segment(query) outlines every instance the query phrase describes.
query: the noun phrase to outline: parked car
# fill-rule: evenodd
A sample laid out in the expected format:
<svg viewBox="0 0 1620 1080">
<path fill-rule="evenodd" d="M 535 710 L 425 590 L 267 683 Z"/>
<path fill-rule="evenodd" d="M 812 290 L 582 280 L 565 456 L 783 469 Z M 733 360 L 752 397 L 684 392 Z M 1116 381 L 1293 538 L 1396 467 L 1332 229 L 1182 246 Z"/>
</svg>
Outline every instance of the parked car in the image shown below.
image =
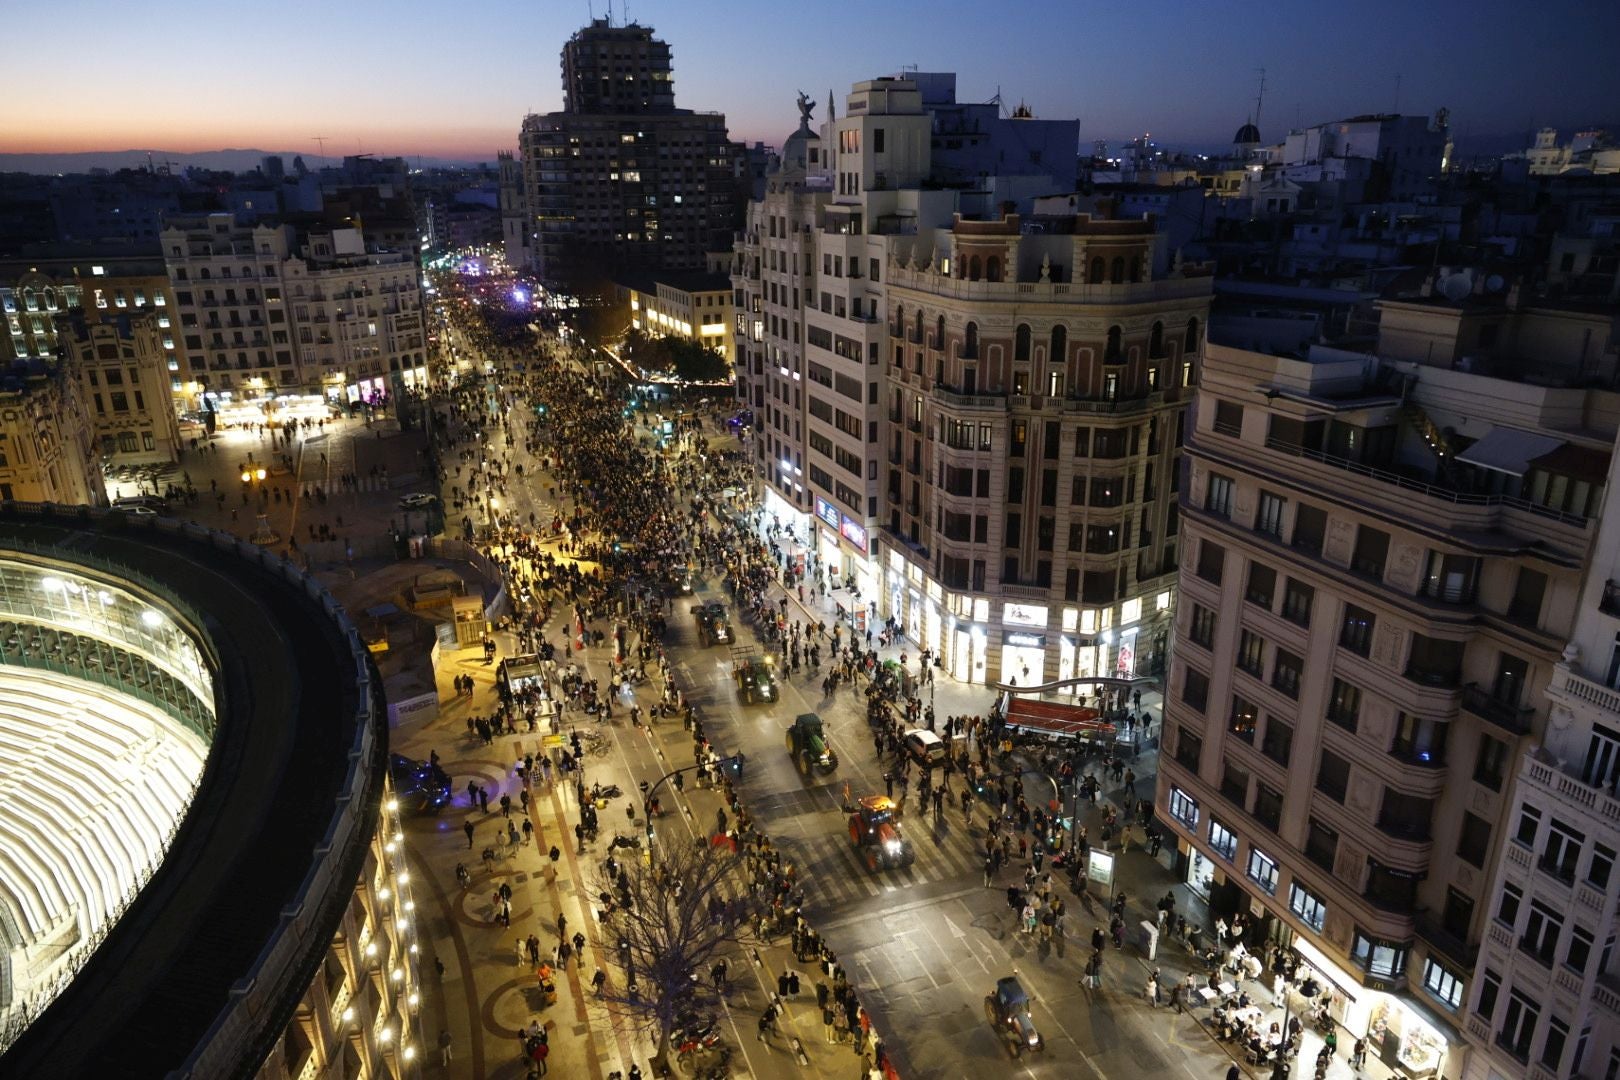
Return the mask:
<svg viewBox="0 0 1620 1080">
<path fill-rule="evenodd" d="M 412 493 L 404 496 L 400 499 L 398 504 L 401 509 L 425 509 L 437 503 L 438 497 L 429 493 Z"/>
<path fill-rule="evenodd" d="M 909 756 L 920 765 L 929 768 L 942 766 L 947 762 L 948 755 L 945 743 L 938 735 L 925 729 L 910 729 L 903 734 L 903 744 Z"/>
</svg>

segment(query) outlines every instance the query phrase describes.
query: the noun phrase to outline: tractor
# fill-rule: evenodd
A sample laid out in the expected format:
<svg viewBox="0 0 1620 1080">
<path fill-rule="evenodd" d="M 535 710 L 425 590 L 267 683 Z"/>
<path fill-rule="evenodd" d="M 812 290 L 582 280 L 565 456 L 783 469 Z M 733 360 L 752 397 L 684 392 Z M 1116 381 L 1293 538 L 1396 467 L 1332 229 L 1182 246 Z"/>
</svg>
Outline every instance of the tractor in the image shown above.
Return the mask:
<svg viewBox="0 0 1620 1080">
<path fill-rule="evenodd" d="M 720 643 L 730 643 L 734 638 L 724 603 L 712 601 L 704 604 L 694 605 L 690 610 L 696 619 L 699 641 L 705 647 Z"/>
<path fill-rule="evenodd" d="M 907 866 L 914 861 L 914 852 L 910 843 L 902 837 L 898 808 L 893 800 L 887 796 L 874 795 L 861 798 L 856 810 L 849 818 L 849 833 L 852 846 L 859 852 L 864 863 L 869 871 Z"/>
<path fill-rule="evenodd" d="M 739 698 L 746 704 L 778 701 L 780 694 L 776 679 L 774 662 L 768 654 L 761 656 L 756 648 L 741 647 L 732 650 L 733 664 L 732 674 L 737 687 Z"/>
<path fill-rule="evenodd" d="M 787 748 L 801 776 L 810 776 L 812 772 L 829 773 L 837 769 L 838 759 L 826 739 L 821 718 L 815 714 L 800 714 L 787 731 L 786 742 Z"/>
</svg>

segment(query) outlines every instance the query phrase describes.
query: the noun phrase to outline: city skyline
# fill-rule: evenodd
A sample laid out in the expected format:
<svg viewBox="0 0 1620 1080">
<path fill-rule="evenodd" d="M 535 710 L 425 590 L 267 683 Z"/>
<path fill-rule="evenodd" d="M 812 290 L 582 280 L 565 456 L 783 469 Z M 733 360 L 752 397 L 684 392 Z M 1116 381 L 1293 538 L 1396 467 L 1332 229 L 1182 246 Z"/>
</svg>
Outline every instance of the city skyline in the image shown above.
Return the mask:
<svg viewBox="0 0 1620 1080">
<path fill-rule="evenodd" d="M 1549 4 L 1531 24 L 1509 3 L 1434 2 L 1416 19 L 1410 7 L 1384 3 L 1297 13 L 1285 26 L 1249 10 L 1214 16 L 1187 2 L 1147 10 L 1083 9 L 1069 34 L 1051 32 L 1061 21 L 1028 4 L 997 12 L 991 21 L 966 3 L 890 5 L 876 12 L 839 0 L 787 36 L 714 3 L 634 5 L 627 14 L 672 45 L 678 106 L 725 113 L 732 139 L 777 144 L 793 128 L 793 95 L 803 89 L 825 110 L 826 94 L 858 81 L 907 68 L 958 73 L 961 99 L 1026 103 L 1042 118 L 1080 118 L 1080 145 L 1150 134 L 1162 144 L 1199 148 L 1220 146 L 1254 112 L 1260 67 L 1267 70 L 1261 135 L 1276 140 L 1289 127 L 1382 110 L 1426 114 L 1448 106 L 1459 141 L 1605 123 L 1620 95 L 1620 78 L 1599 52 L 1620 32 L 1620 10 Z M 18 57 L 14 71 L 22 85 L 52 86 L 0 134 L 0 153 L 65 153 L 159 147 L 183 153 L 247 146 L 303 154 L 311 163 L 357 152 L 484 161 L 515 145 L 521 117 L 562 107 L 558 57 L 563 42 L 607 5 L 535 8 L 506 2 L 480 4 L 484 17 L 447 21 L 420 0 L 326 11 L 298 1 L 287 6 L 287 17 L 243 35 L 196 0 L 171 0 L 140 26 L 87 18 L 76 28 L 86 52 L 101 57 L 93 77 L 54 83 L 53 52 L 41 49 Z M 185 66 L 151 62 L 176 46 L 176 27 L 190 56 L 232 58 L 217 86 L 201 85 Z M 50 34 L 58 17 L 35 7 L 14 15 L 20 41 Z M 327 41 L 359 43 L 360 57 L 310 44 L 301 12 L 319 19 Z M 120 97 L 138 104 L 135 115 L 120 115 L 105 104 Z"/>
</svg>

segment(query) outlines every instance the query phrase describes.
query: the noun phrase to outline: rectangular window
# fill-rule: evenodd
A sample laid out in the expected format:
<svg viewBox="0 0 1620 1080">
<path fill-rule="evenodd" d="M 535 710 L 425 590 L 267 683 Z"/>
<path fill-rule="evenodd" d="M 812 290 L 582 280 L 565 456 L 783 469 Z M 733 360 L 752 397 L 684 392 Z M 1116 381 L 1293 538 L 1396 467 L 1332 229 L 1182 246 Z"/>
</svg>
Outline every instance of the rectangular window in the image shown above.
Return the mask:
<svg viewBox="0 0 1620 1080">
<path fill-rule="evenodd" d="M 1249 602 L 1269 610 L 1275 593 L 1276 583 L 1276 571 L 1257 562 L 1250 562 L 1249 575 L 1244 597 Z"/>
<path fill-rule="evenodd" d="M 1429 840 L 1433 813 L 1433 799 L 1414 795 L 1386 786 L 1383 794 L 1377 826 L 1387 834 L 1406 839 Z"/>
<path fill-rule="evenodd" d="M 1338 631 L 1338 642 L 1342 648 L 1346 648 L 1357 656 L 1367 656 L 1372 650 L 1372 612 L 1350 604 L 1345 604 L 1345 622 L 1341 622 Z"/>
<path fill-rule="evenodd" d="M 1325 922 L 1325 905 L 1322 899 L 1296 881 L 1291 882 L 1289 893 L 1289 906 L 1291 911 L 1314 930 L 1321 933 Z"/>
<path fill-rule="evenodd" d="M 1423 984 L 1426 990 L 1453 1011 L 1460 1007 L 1463 995 L 1464 976 L 1453 972 L 1445 967 L 1431 955 L 1425 961 L 1423 976 Z"/>
<path fill-rule="evenodd" d="M 1522 845 L 1533 848 L 1541 820 L 1541 814 L 1539 810 L 1527 804 L 1521 804 L 1520 813 L 1514 839 Z"/>
<path fill-rule="evenodd" d="M 1565 965 L 1584 976 L 1594 943 L 1594 936 L 1583 927 L 1577 924 L 1572 927 L 1570 941 L 1565 957 Z"/>
<path fill-rule="evenodd" d="M 1464 556 L 1431 550 L 1426 574 L 1421 587 L 1421 595 L 1449 604 L 1470 604 L 1476 596 L 1482 560 L 1474 556 Z"/>
<path fill-rule="evenodd" d="M 1182 727 L 1177 730 L 1177 737 L 1175 741 L 1175 760 L 1184 768 L 1196 775 L 1201 767 L 1202 738 Z"/>
<path fill-rule="evenodd" d="M 1509 619 L 1521 625 L 1535 627 L 1538 623 L 1548 580 L 1547 574 L 1522 566 L 1518 574 L 1515 592 L 1509 604 L 1506 614 Z"/>
<path fill-rule="evenodd" d="M 1282 611 L 1283 617 L 1303 627 L 1309 627 L 1311 612 L 1314 600 L 1314 587 L 1293 578 L 1289 578 L 1285 587 Z"/>
<path fill-rule="evenodd" d="M 1522 902 L 1523 896 L 1522 891 L 1516 886 L 1510 883 L 1504 883 L 1501 887 L 1496 915 L 1498 921 L 1510 927 L 1515 926 Z"/>
<path fill-rule="evenodd" d="M 1203 540 L 1200 546 L 1196 575 L 1218 586 L 1222 582 L 1225 553 L 1224 549 L 1208 540 Z"/>
<path fill-rule="evenodd" d="M 1172 785 L 1168 803 L 1170 814 L 1192 830 L 1196 830 L 1199 818 L 1199 809 L 1197 801 L 1191 797 L 1179 787 Z"/>
<path fill-rule="evenodd" d="M 1549 968 L 1553 962 L 1563 927 L 1563 915 L 1538 901 L 1532 900 L 1521 945 L 1524 950 Z"/>
<path fill-rule="evenodd" d="M 1323 748 L 1315 784 L 1316 788 L 1342 804 L 1347 793 L 1351 767 L 1349 762 L 1330 750 Z"/>
<path fill-rule="evenodd" d="M 1278 863 L 1258 848 L 1251 848 L 1247 864 L 1247 875 L 1269 895 L 1274 895 L 1278 881 Z"/>
<path fill-rule="evenodd" d="M 1257 678 L 1262 678 L 1263 672 L 1265 641 L 1261 636 L 1247 629 L 1243 629 L 1240 634 L 1240 640 L 1236 663 L 1238 668 Z"/>
<path fill-rule="evenodd" d="M 1220 789 L 1222 796 L 1239 807 L 1246 807 L 1249 782 L 1249 773 L 1228 760 L 1225 764 Z"/>
<path fill-rule="evenodd" d="M 1189 624 L 1189 639 L 1207 649 L 1212 647 L 1216 624 L 1215 611 L 1194 603 Z"/>
<path fill-rule="evenodd" d="M 1506 743 L 1491 736 L 1482 734 L 1480 739 L 1474 772 L 1474 780 L 1496 791 L 1500 791 L 1505 778 L 1508 753 L 1508 748 Z"/>
<path fill-rule="evenodd" d="M 1210 681 L 1206 675 L 1188 666 L 1185 672 L 1182 695 L 1183 702 L 1201 712 L 1206 708 Z"/>
<path fill-rule="evenodd" d="M 1286 502 L 1282 497 L 1262 490 L 1260 496 L 1259 505 L 1254 526 L 1255 531 L 1281 539 L 1283 514 Z"/>
<path fill-rule="evenodd" d="M 1487 1020 L 1491 1018 L 1498 1000 L 1501 983 L 1501 976 L 1487 967 L 1482 973 L 1479 998 L 1474 1012 Z"/>
<path fill-rule="evenodd" d="M 1540 1061 L 1545 1068 L 1555 1071 L 1559 1070 L 1562 1057 L 1568 1039 L 1569 1029 L 1567 1024 L 1557 1016 L 1550 1016 L 1547 1034 L 1544 1041 Z"/>
<path fill-rule="evenodd" d="M 1327 515 L 1325 510 L 1301 503 L 1296 509 L 1294 526 L 1291 538 L 1291 546 L 1309 555 L 1320 556 L 1324 545 L 1327 522 Z"/>
<path fill-rule="evenodd" d="M 1366 576 L 1381 580 L 1384 574 L 1390 539 L 1389 533 L 1363 525 L 1358 528 L 1356 540 L 1351 562 L 1351 569 Z"/>
<path fill-rule="evenodd" d="M 1530 1050 L 1539 1016 L 1539 1008 L 1533 1001 L 1516 990 L 1511 990 L 1505 1012 L 1503 1024 L 1497 1036 L 1498 1045 L 1523 1062 L 1528 1062 Z"/>
<path fill-rule="evenodd" d="M 1274 716 L 1268 716 L 1261 746 L 1262 754 L 1281 765 L 1287 768 L 1291 755 L 1293 728 L 1290 724 Z"/>
<path fill-rule="evenodd" d="M 1491 830 L 1489 822 L 1465 810 L 1456 851 L 1458 856 L 1476 867 L 1483 868 L 1489 849 Z"/>
<path fill-rule="evenodd" d="M 1404 974 L 1409 949 L 1409 945 L 1375 939 L 1358 930 L 1354 934 L 1351 956 L 1369 975 L 1382 978 L 1396 978 Z"/>
<path fill-rule="evenodd" d="M 1252 745 L 1254 740 L 1258 716 L 1258 708 L 1255 704 L 1240 696 L 1234 695 L 1231 706 L 1229 729 L 1236 737 Z"/>
<path fill-rule="evenodd" d="M 1301 658 L 1281 648 L 1276 650 L 1273 666 L 1272 687 L 1291 698 L 1298 698 L 1303 662 Z"/>
<path fill-rule="evenodd" d="M 1230 517 L 1233 488 L 1233 483 L 1230 477 L 1212 473 L 1209 477 L 1205 505 L 1205 509 L 1210 513 L 1226 518 Z"/>
<path fill-rule="evenodd" d="M 1329 873 L 1333 873 L 1338 836 L 1335 830 L 1313 817 L 1309 819 L 1306 839 L 1305 854 L 1310 861 Z"/>
<path fill-rule="evenodd" d="M 1585 835 L 1555 818 L 1550 823 L 1547 840 L 1540 863 L 1542 869 L 1567 883 L 1573 883 Z"/>
<path fill-rule="evenodd" d="M 1326 719 L 1352 732 L 1356 732 L 1359 719 L 1360 689 L 1335 677 L 1326 712 Z"/>
<path fill-rule="evenodd" d="M 1391 755 L 1409 763 L 1429 767 L 1438 767 L 1445 763 L 1449 724 L 1445 721 L 1420 717 L 1402 712 L 1397 715 L 1396 732 L 1390 750 Z"/>
<path fill-rule="evenodd" d="M 1235 438 L 1240 437 L 1244 410 L 1242 404 L 1221 400 L 1216 401 L 1213 427 L 1216 432 Z"/>
<path fill-rule="evenodd" d="M 1210 820 L 1209 840 L 1214 851 L 1226 860 L 1231 861 L 1235 856 L 1237 845 L 1237 837 L 1231 830 L 1212 816 Z"/>
<path fill-rule="evenodd" d="M 1281 793 L 1276 791 L 1265 784 L 1261 783 L 1256 785 L 1256 792 L 1252 814 L 1256 820 L 1272 832 L 1279 832 L 1282 817 L 1283 797 Z"/>
<path fill-rule="evenodd" d="M 1594 843 L 1593 853 L 1589 862 L 1586 880 L 1599 890 L 1606 889 L 1611 879 L 1616 859 L 1616 852 L 1601 843 Z"/>
</svg>

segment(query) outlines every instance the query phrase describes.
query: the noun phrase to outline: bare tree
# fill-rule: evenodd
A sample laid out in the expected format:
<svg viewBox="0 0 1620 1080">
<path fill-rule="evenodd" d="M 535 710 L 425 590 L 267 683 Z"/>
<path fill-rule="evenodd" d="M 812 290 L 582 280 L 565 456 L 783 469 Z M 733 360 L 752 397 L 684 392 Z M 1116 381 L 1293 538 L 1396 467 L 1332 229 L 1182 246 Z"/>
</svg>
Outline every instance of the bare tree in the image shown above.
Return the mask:
<svg viewBox="0 0 1620 1080">
<path fill-rule="evenodd" d="M 616 1013 L 658 1040 L 657 1062 L 665 1062 L 673 1033 L 683 1016 L 717 1007 L 720 994 L 709 979 L 712 966 L 737 946 L 750 941 L 764 902 L 748 891 L 741 858 L 727 845 L 718 847 L 701 840 L 654 848 L 650 866 L 635 852 L 618 862 L 619 876 L 612 879 L 604 868 L 596 877 L 592 891 L 611 898 L 612 910 L 605 921 L 606 945 L 615 954 L 623 976 L 601 991 Z"/>
</svg>

